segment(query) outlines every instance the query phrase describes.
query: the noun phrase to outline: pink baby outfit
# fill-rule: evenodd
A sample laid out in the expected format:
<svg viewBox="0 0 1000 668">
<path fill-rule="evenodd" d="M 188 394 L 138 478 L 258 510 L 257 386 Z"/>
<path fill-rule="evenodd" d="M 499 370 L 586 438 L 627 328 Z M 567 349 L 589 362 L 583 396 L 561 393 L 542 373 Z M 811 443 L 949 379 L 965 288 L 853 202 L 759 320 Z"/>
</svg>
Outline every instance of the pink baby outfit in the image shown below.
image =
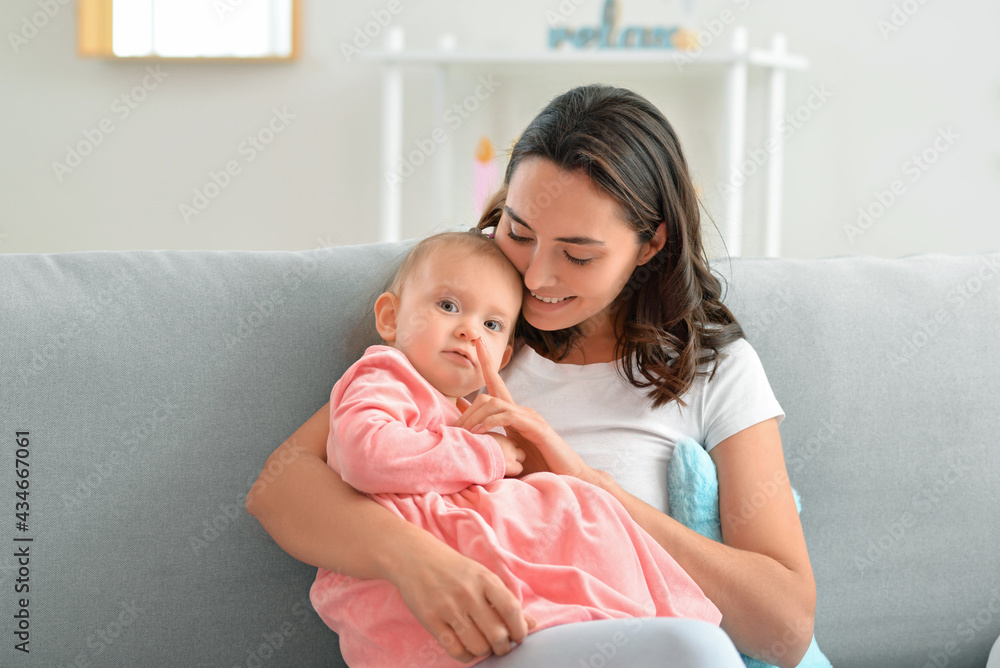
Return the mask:
<svg viewBox="0 0 1000 668">
<path fill-rule="evenodd" d="M 539 622 L 533 631 L 571 622 L 616 618 L 665 616 L 695 618 L 718 624 L 722 614 L 671 556 L 631 519 L 621 504 L 606 491 L 575 478 L 545 472 L 504 479 L 505 463 L 495 439 L 452 426 L 462 413 L 416 372 L 402 353 L 388 346 L 374 346 L 338 380 L 331 393 L 331 430 L 328 442 L 328 463 L 347 482 L 399 516 L 423 528 L 463 554 L 483 564 L 500 577 L 521 602 L 524 612 Z M 310 593 L 314 609 L 339 636 L 342 655 L 351 668 L 448 667 L 466 665 L 453 660 L 407 609 L 398 591 L 386 580 L 359 580 L 320 568 Z"/>
</svg>

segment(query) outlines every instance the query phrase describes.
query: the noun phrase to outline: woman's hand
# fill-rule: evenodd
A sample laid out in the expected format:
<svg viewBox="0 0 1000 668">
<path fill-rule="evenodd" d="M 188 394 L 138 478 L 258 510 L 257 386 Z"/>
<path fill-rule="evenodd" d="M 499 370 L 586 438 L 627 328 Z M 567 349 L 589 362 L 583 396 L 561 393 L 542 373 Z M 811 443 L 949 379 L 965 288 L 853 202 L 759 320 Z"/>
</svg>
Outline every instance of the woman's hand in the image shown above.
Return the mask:
<svg viewBox="0 0 1000 668">
<path fill-rule="evenodd" d="M 478 562 L 463 556 L 440 541 L 423 543 L 424 549 L 398 562 L 389 579 L 400 592 L 407 608 L 456 661 L 466 662 L 490 654 L 503 655 L 509 652 L 513 643 L 521 643 L 537 622 L 524 614 L 519 602 L 499 577 Z"/>
<path fill-rule="evenodd" d="M 483 433 L 498 426 L 504 427 L 508 435 L 525 454 L 523 465 L 524 472 L 548 471 L 572 476 L 597 484 L 604 482 L 601 473 L 589 467 L 547 423 L 543 418 L 532 409 L 515 404 L 510 393 L 496 369 L 489 352 L 480 339 L 474 341 L 488 394 L 480 394 L 454 425 L 464 427 L 474 433 Z"/>
</svg>

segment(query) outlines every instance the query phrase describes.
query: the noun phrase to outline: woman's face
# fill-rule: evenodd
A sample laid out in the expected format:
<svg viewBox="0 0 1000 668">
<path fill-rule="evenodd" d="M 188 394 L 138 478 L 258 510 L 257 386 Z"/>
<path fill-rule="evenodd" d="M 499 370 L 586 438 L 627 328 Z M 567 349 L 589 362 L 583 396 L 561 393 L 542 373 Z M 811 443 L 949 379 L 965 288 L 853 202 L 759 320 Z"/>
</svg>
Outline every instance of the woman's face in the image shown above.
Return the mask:
<svg viewBox="0 0 1000 668">
<path fill-rule="evenodd" d="M 619 215 L 617 201 L 600 191 L 583 172 L 565 172 L 548 159 L 531 157 L 518 164 L 509 182 L 505 208 L 496 233 L 496 243 L 522 275 L 525 286 L 523 313 L 526 320 L 537 329 L 548 331 L 584 324 L 584 336 L 613 336 L 608 308 L 626 284 L 636 266 L 646 263 L 662 246 L 661 232 L 650 242 L 640 243 L 635 232 Z"/>
</svg>

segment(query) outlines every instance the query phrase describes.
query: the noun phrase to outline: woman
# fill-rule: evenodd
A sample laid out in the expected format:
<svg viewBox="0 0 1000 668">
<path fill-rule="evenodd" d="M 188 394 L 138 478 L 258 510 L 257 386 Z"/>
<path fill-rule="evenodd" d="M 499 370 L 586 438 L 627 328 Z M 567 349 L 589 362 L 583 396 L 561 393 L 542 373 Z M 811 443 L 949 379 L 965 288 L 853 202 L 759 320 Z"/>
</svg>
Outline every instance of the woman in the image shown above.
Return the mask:
<svg viewBox="0 0 1000 668">
<path fill-rule="evenodd" d="M 459 424 L 503 425 L 529 455 L 525 470 L 549 470 L 599 484 L 620 500 L 631 516 L 678 561 L 723 613 L 722 628 L 740 651 L 782 666 L 795 666 L 811 642 L 816 588 L 784 464 L 777 423 L 783 417 L 756 356 L 730 312 L 720 301 L 720 285 L 709 271 L 702 247 L 698 203 L 674 130 L 656 108 L 629 90 L 587 85 L 555 98 L 531 123 L 513 148 L 503 184 L 481 219 L 479 229 L 495 228 L 495 241 L 522 275 L 525 286 L 520 349 L 503 374 L 508 386 L 477 398 Z M 272 454 L 247 499 L 248 509 L 286 552 L 307 563 L 360 578 L 385 578 L 395 585 L 417 620 L 459 660 L 507 652 L 529 632 L 516 597 L 491 572 L 352 490 L 324 463 L 330 410 L 325 405 Z M 711 542 L 666 515 L 665 468 L 674 442 L 685 435 L 698 439 L 709 451 L 718 469 L 723 543 Z M 709 652 L 717 640 L 677 620 L 656 620 L 663 623 L 633 647 L 661 638 L 671 648 L 689 641 L 694 665 L 712 665 Z M 576 627 L 604 621 L 543 630 L 571 648 Z M 614 475 L 600 469 L 624 458 L 630 465 Z M 767 504 L 750 504 L 749 497 L 768 489 Z M 592 641 L 598 631 L 591 627 L 582 638 Z"/>
</svg>

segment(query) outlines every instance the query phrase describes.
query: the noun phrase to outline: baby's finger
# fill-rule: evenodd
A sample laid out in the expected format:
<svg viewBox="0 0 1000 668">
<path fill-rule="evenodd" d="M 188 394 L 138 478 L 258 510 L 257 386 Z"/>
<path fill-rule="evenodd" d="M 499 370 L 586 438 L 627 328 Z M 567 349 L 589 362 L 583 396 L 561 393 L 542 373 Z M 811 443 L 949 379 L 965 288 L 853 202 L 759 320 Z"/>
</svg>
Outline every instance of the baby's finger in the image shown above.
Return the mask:
<svg viewBox="0 0 1000 668">
<path fill-rule="evenodd" d="M 474 340 L 475 346 L 480 363 L 487 391 L 492 396 L 503 399 L 506 401 L 513 402 L 512 396 L 506 387 L 496 368 L 491 356 L 481 337 Z"/>
</svg>

